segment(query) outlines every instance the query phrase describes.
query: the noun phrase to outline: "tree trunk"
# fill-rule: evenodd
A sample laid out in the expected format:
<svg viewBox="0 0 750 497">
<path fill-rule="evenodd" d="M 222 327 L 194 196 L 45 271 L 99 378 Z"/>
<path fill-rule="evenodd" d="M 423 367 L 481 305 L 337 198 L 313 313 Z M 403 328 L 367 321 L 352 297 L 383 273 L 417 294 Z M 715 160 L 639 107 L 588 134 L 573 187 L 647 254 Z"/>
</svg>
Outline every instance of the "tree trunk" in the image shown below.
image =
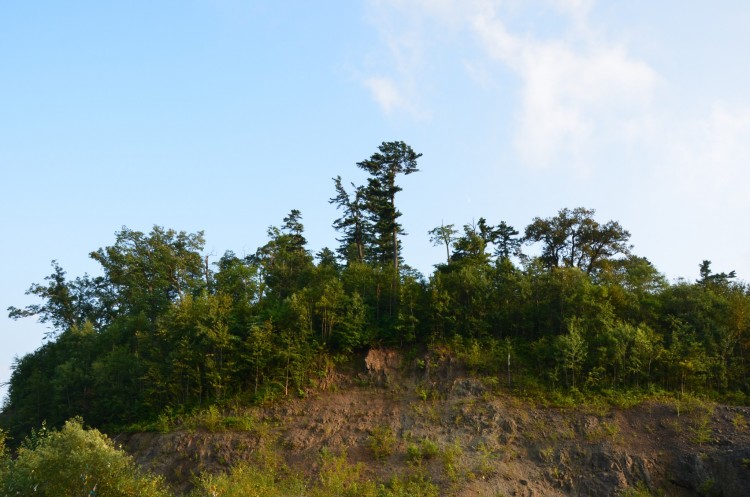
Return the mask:
<svg viewBox="0 0 750 497">
<path fill-rule="evenodd" d="M 511 356 L 510 352 L 508 352 L 507 359 L 507 369 L 508 379 L 508 383 L 509 389 L 511 386 Z"/>
</svg>

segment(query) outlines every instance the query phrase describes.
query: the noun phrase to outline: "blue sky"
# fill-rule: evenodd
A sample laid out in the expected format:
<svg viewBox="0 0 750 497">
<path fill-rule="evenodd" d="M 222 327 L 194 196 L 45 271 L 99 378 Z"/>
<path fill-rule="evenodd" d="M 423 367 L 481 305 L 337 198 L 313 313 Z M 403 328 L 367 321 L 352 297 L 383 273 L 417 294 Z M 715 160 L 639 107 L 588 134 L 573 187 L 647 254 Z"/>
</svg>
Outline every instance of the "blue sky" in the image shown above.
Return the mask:
<svg viewBox="0 0 750 497">
<path fill-rule="evenodd" d="M 404 252 L 407 262 L 426 274 L 442 257 L 442 249 L 430 247 L 427 231 L 443 222 L 461 225 L 483 216 L 493 225 L 503 220 L 521 230 L 536 216 L 549 217 L 564 207 L 593 207 L 601 221 L 615 219 L 631 232 L 635 253 L 648 257 L 668 278 L 696 278 L 700 260 L 711 259 L 717 271 L 735 270 L 742 280 L 750 279 L 750 237 L 747 230 L 750 145 L 750 64 L 745 52 L 750 43 L 750 4 L 741 1 L 681 2 L 554 0 L 368 0 L 343 2 L 185 0 L 152 2 L 6 2 L 0 5 L 0 226 L 0 309 L 34 303 L 23 292 L 51 272 L 50 261 L 56 258 L 71 277 L 99 271 L 87 253 L 112 243 L 121 226 L 147 231 L 154 225 L 206 234 L 206 253 L 216 260 L 227 250 L 248 254 L 264 243 L 267 226 L 278 225 L 291 208 L 301 209 L 311 249 L 335 245 L 332 177 L 340 174 L 346 181 L 363 181 L 355 163 L 370 156 L 382 141 L 404 140 L 422 155 L 419 173 L 403 178 L 399 204 L 405 229 Z M 40 346 L 45 328 L 32 320 L 12 321 L 0 315 L 0 381 L 7 381 L 13 358 Z"/>
</svg>

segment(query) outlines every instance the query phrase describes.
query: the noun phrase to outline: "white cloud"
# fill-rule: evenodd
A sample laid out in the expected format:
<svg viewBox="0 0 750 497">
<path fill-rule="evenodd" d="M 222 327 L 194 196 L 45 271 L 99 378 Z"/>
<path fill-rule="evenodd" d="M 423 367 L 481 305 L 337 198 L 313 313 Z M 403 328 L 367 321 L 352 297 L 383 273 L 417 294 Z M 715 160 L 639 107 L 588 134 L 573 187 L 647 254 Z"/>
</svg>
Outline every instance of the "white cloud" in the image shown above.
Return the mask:
<svg viewBox="0 0 750 497">
<path fill-rule="evenodd" d="M 528 163 L 535 166 L 548 166 L 554 162 L 574 165 L 584 170 L 597 149 L 626 133 L 636 112 L 646 113 L 658 80 L 656 72 L 643 62 L 632 58 L 623 46 L 591 39 L 586 30 L 576 29 L 576 33 L 585 39 L 565 39 L 546 41 L 511 34 L 502 19 L 489 7 L 474 15 L 471 25 L 489 56 L 507 65 L 519 76 L 522 82 L 521 106 L 518 112 L 518 129 L 515 142 L 521 157 Z M 580 2 L 566 2 L 579 23 L 585 18 L 588 7 Z"/>
<path fill-rule="evenodd" d="M 365 83 L 386 114 L 403 109 L 413 114 L 429 114 L 429 108 L 420 90 L 427 82 L 420 75 L 429 59 L 442 57 L 433 38 L 445 37 L 442 43 L 446 45 L 468 32 L 480 45 L 458 62 L 467 75 L 485 88 L 490 87 L 487 67 L 500 62 L 505 70 L 510 69 L 520 80 L 522 89 L 516 116 L 515 146 L 524 163 L 537 167 L 565 164 L 581 171 L 588 170 L 596 151 L 621 136 L 631 135 L 638 112 L 645 115 L 658 80 L 656 72 L 645 63 L 630 56 L 624 46 L 596 38 L 587 21 L 592 2 L 588 0 L 547 0 L 547 4 L 567 19 L 569 34 L 555 40 L 545 40 L 530 34 L 514 34 L 503 16 L 508 12 L 499 13 L 504 3 L 491 0 L 438 1 L 412 0 L 381 0 L 373 3 L 374 19 L 390 56 L 391 66 L 397 75 L 386 87 L 379 78 L 367 78 Z M 400 98 L 393 98 L 396 87 Z"/>
<path fill-rule="evenodd" d="M 429 71 L 428 67 L 441 60 L 440 48 L 462 28 L 464 22 L 454 15 L 459 4 L 454 0 L 371 0 L 368 5 L 368 18 L 378 33 L 381 43 L 375 50 L 367 55 L 368 72 L 378 74 L 390 74 L 389 78 L 368 75 L 361 79 L 364 86 L 368 89 L 386 114 L 402 112 L 417 120 L 430 118 L 431 113 L 426 96 L 428 84 L 424 76 Z M 386 86 L 397 91 L 400 98 L 396 100 L 385 99 L 391 105 L 384 107 L 382 96 Z"/>
<path fill-rule="evenodd" d="M 582 30 L 587 31 L 589 23 L 588 20 L 589 13 L 593 7 L 594 1 L 592 0 L 551 0 L 551 3 L 561 12 L 568 15 L 571 18 L 575 25 L 577 30 Z"/>
<path fill-rule="evenodd" d="M 640 234 L 638 246 L 671 276 L 691 274 L 700 260 L 709 257 L 750 279 L 748 236 L 741 227 L 750 212 L 750 197 L 746 192 L 750 177 L 750 101 L 744 88 L 721 84 L 703 88 L 701 54 L 675 52 L 675 37 L 684 35 L 655 19 L 633 28 L 617 24 L 623 37 L 643 32 L 653 33 L 640 47 L 650 47 L 652 60 L 691 59 L 688 70 L 679 64 L 655 66 L 603 20 L 594 0 L 440 0 L 380 0 L 373 6 L 385 56 L 374 74 L 392 74 L 392 95 L 370 82 L 365 83 L 386 112 L 425 112 L 442 101 L 420 91 L 427 86 L 451 104 L 469 93 L 501 102 L 487 101 L 487 113 L 511 104 L 513 112 L 479 116 L 478 123 L 496 118 L 498 133 L 508 129 L 515 151 L 514 162 L 546 173 L 529 173 L 525 178 L 539 178 L 555 199 L 589 198 L 627 218 L 635 235 Z M 458 87 L 440 78 L 460 71 L 473 87 Z M 737 47 L 726 47 L 725 63 L 736 64 Z M 440 71 L 430 71 L 435 60 L 446 61 Z M 726 95 L 706 93 L 711 89 L 732 91 Z M 564 183 L 572 192 L 553 190 Z M 434 113 L 451 117 L 450 108 Z M 722 80 L 721 74 L 713 70 L 712 79 Z"/>
<path fill-rule="evenodd" d="M 406 112 L 413 117 L 430 115 L 429 100 L 424 88 L 441 83 L 431 79 L 430 64 L 445 56 L 443 48 L 454 45 L 466 48 L 454 55 L 453 67 L 464 74 L 485 92 L 504 97 L 511 86 L 497 82 L 512 74 L 520 86 L 515 104 L 513 142 L 521 163 L 534 168 L 554 168 L 585 175 L 607 165 L 611 156 L 627 150 L 655 170 L 654 177 L 673 188 L 690 197 L 737 190 L 738 178 L 745 178 L 750 154 L 750 111 L 717 103 L 709 113 L 699 113 L 688 103 L 674 98 L 677 88 L 648 63 L 632 52 L 624 41 L 612 39 L 605 27 L 592 21 L 593 0 L 540 0 L 536 2 L 513 2 L 494 0 L 375 0 L 370 4 L 371 16 L 385 48 L 378 73 L 392 73 L 393 77 L 370 76 L 362 80 L 385 113 Z M 535 22 L 540 12 L 547 16 L 553 11 L 555 29 Z M 445 93 L 455 92 L 456 88 L 442 88 Z M 676 104 L 679 110 L 668 107 Z"/>
<path fill-rule="evenodd" d="M 417 117 L 420 113 L 414 88 L 424 51 L 425 37 L 416 18 L 405 15 L 404 10 L 413 7 L 413 0 L 375 0 L 370 2 L 369 15 L 371 23 L 376 27 L 382 43 L 374 53 L 368 55 L 368 59 L 373 67 L 367 69 L 377 74 L 361 78 L 362 83 L 369 91 L 384 113 L 390 115 L 399 112 L 404 112 L 412 117 Z M 389 73 L 388 77 L 382 76 L 382 73 Z"/>
<path fill-rule="evenodd" d="M 750 198 L 747 194 L 746 187 L 750 179 L 750 108 L 738 108 L 730 109 L 725 103 L 715 102 L 708 116 L 678 122 L 676 119 L 665 124 L 673 124 L 670 129 L 665 128 L 661 134 L 669 166 L 660 172 L 663 184 L 670 180 L 676 186 L 683 197 L 704 202 L 707 209 L 733 209 L 750 206 Z"/>
<path fill-rule="evenodd" d="M 385 77 L 372 77 L 364 80 L 364 84 L 371 92 L 374 98 L 385 114 L 391 114 L 396 108 L 405 108 L 405 102 L 397 85 L 391 78 Z"/>
</svg>

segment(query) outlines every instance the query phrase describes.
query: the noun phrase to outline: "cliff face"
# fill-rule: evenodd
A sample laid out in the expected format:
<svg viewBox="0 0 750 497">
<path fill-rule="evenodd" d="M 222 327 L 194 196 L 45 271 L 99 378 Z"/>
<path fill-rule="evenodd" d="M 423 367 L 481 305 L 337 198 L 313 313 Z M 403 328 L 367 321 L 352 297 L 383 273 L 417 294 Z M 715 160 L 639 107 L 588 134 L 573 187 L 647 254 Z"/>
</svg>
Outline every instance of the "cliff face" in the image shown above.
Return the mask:
<svg viewBox="0 0 750 497">
<path fill-rule="evenodd" d="M 489 383 L 463 374 L 446 359 L 432 363 L 432 367 L 409 368 L 391 354 L 370 355 L 359 378 L 349 375 L 332 382 L 327 390 L 252 411 L 253 424 L 234 431 L 184 430 L 165 434 L 149 433 L 123 435 L 120 441 L 141 465 L 164 475 L 181 493 L 190 488 L 191 476 L 203 471 L 221 471 L 264 450 L 280 454 L 290 467 L 313 478 L 319 468 L 321 452 L 324 448 L 336 454 L 345 450 L 350 463 L 362 463 L 366 478 L 386 482 L 393 477 L 417 472 L 438 484 L 442 495 L 471 496 L 573 496 L 650 495 L 747 497 L 750 493 L 750 408 L 721 406 L 695 401 L 651 402 L 627 409 L 598 407 L 566 408 L 547 407 L 494 392 Z"/>
</svg>

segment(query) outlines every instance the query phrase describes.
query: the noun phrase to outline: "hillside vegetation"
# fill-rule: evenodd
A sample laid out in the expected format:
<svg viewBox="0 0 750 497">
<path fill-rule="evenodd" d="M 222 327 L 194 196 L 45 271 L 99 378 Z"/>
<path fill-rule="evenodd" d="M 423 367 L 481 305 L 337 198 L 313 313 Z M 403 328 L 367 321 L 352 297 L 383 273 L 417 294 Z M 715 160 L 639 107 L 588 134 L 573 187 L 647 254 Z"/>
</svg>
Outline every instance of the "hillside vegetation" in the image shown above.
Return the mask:
<svg viewBox="0 0 750 497">
<path fill-rule="evenodd" d="M 0 470 L 0 492 L 42 495 L 110 495 L 136 496 L 351 497 L 488 496 L 658 496 L 689 497 L 706 496 L 745 497 L 750 486 L 750 408 L 725 406 L 694 397 L 650 399 L 626 408 L 591 400 L 574 407 L 557 405 L 556 399 L 511 397 L 490 378 L 480 378 L 465 369 L 463 363 L 442 350 L 407 359 L 392 350 L 372 349 L 367 356 L 335 367 L 323 387 L 309 391 L 307 399 L 291 398 L 266 406 L 209 407 L 186 416 L 162 416 L 151 430 L 112 435 L 119 447 L 131 454 L 132 459 L 95 430 L 84 430 L 79 421 L 67 422 L 61 431 L 36 430 L 20 451 L 17 459 Z"/>
<path fill-rule="evenodd" d="M 707 496 L 744 497 L 750 487 L 750 408 L 723 406 L 687 395 L 681 399 L 651 399 L 630 407 L 616 407 L 600 402 L 588 402 L 575 407 L 562 407 L 549 399 L 509 396 L 488 378 L 481 378 L 464 369 L 460 361 L 441 350 L 414 358 L 401 358 L 395 351 L 371 350 L 364 361 L 337 368 L 325 390 L 318 390 L 305 399 L 288 399 L 272 406 L 219 411 L 209 409 L 162 426 L 163 432 L 137 433 L 122 437 L 124 446 L 141 464 L 166 476 L 177 491 L 187 492 L 195 482 L 197 491 L 209 496 L 205 482 L 217 483 L 218 495 L 243 495 L 231 493 L 246 489 L 262 473 L 267 486 L 258 495 L 429 496 L 660 496 L 686 497 Z"/>
<path fill-rule="evenodd" d="M 239 406 L 263 406 L 304 397 L 324 386 L 335 366 L 374 347 L 390 347 L 406 357 L 419 358 L 426 351 L 445 350 L 478 376 L 518 397 L 558 399 L 560 405 L 576 405 L 593 398 L 612 399 L 692 395 L 744 405 L 750 393 L 748 353 L 750 349 L 750 291 L 732 272 L 716 272 L 708 260 L 696 261 L 697 279 L 668 282 L 645 257 L 634 254 L 629 232 L 616 221 L 597 221 L 593 208 L 564 208 L 549 217 L 534 218 L 521 232 L 502 220 L 481 218 L 460 228 L 442 224 L 425 235 L 445 250 L 445 260 L 429 275 L 418 274 L 401 256 L 402 231 L 396 199 L 401 175 L 417 173 L 418 154 L 403 142 L 386 142 L 369 158 L 356 165 L 368 175 L 366 184 L 354 185 L 335 177 L 331 201 L 342 215 L 332 223 L 340 234 L 335 249 L 324 248 L 314 255 L 308 248 L 301 213 L 293 208 L 280 225 L 268 228 L 268 242 L 242 258 L 229 250 L 215 262 L 203 254 L 204 236 L 155 226 L 148 234 L 122 227 L 112 244 L 89 254 L 101 266 L 101 274 L 69 277 L 56 262 L 45 282 L 32 285 L 28 292 L 40 298 L 39 304 L 9 309 L 11 318 L 35 317 L 51 328 L 42 347 L 16 361 L 0 422 L 16 443 L 44 422 L 56 429 L 75 416 L 83 416 L 89 425 L 110 431 L 148 427 L 197 412 L 233 410 Z"/>
</svg>

